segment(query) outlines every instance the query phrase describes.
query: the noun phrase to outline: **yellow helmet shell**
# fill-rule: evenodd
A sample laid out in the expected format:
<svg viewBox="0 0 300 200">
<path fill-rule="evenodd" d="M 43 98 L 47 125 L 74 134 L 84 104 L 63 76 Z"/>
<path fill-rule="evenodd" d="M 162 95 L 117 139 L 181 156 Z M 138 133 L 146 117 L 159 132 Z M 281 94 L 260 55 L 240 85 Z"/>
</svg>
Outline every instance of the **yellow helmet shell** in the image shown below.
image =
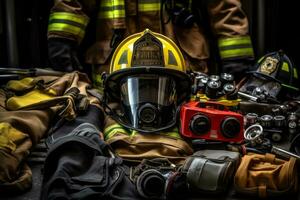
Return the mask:
<svg viewBox="0 0 300 200">
<path fill-rule="evenodd" d="M 110 66 L 110 74 L 105 78 L 104 85 L 104 90 L 105 96 L 107 96 L 111 99 L 118 101 L 120 100 L 120 93 L 119 89 L 121 80 L 125 77 L 148 74 L 154 74 L 158 76 L 168 76 L 174 78 L 176 83 L 177 97 L 178 104 L 186 100 L 190 94 L 191 81 L 190 77 L 186 72 L 185 62 L 182 54 L 177 45 L 170 39 L 160 34 L 152 32 L 147 29 L 143 32 L 137 33 L 130 36 L 123 40 L 116 49 L 113 55 Z"/>
<path fill-rule="evenodd" d="M 147 34 L 151 35 L 159 41 L 162 46 L 162 53 L 161 51 L 162 58 L 162 62 L 157 65 L 157 67 L 164 67 L 164 68 L 177 70 L 182 72 L 186 72 L 186 68 L 184 59 L 182 54 L 180 50 L 176 44 L 172 40 L 165 36 L 161 34 L 153 32 L 147 29 L 145 31 L 138 33 L 132 35 L 123 40 L 118 46 L 115 51 L 111 60 L 110 69 L 110 73 L 112 73 L 124 69 L 132 68 L 137 63 L 133 63 L 133 58 L 135 57 L 134 48 L 137 41 L 141 38 Z M 152 56 L 160 56 L 156 53 L 147 52 L 141 57 L 148 58 Z M 144 67 L 150 65 L 145 65 L 141 64 L 141 65 L 137 67 Z M 155 63 L 151 63 L 151 65 L 155 65 Z"/>
</svg>

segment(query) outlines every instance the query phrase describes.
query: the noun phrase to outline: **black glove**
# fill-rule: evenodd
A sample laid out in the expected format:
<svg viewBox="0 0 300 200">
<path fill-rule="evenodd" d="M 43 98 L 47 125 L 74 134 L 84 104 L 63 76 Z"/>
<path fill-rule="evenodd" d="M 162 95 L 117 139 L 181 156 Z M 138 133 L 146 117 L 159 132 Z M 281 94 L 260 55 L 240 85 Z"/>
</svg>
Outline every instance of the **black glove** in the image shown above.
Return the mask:
<svg viewBox="0 0 300 200">
<path fill-rule="evenodd" d="M 82 67 L 76 54 L 77 54 L 77 44 L 73 41 L 67 39 L 59 38 L 50 38 L 48 41 L 48 52 L 49 60 L 51 67 L 55 70 L 69 72 L 76 70 L 82 70 Z"/>
<path fill-rule="evenodd" d="M 238 82 L 244 77 L 245 77 L 247 72 L 253 70 L 253 62 L 252 60 L 244 59 L 239 59 L 235 60 L 224 60 L 222 63 L 222 72 L 230 73 L 234 75 L 236 83 L 237 82 Z"/>
</svg>

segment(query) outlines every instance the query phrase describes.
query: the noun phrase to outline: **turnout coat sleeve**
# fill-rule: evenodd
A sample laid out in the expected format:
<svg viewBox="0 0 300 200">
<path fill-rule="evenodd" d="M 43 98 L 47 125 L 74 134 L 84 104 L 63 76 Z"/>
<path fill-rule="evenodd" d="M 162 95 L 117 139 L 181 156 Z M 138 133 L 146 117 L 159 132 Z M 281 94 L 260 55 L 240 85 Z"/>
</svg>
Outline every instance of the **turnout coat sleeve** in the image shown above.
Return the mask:
<svg viewBox="0 0 300 200">
<path fill-rule="evenodd" d="M 75 41 L 79 44 L 85 35 L 86 28 L 90 20 L 90 16 L 95 12 L 97 8 L 96 4 L 96 0 L 83 1 L 71 0 L 55 0 L 54 5 L 51 9 L 49 18 L 48 29 L 48 38 L 62 38 Z"/>
<path fill-rule="evenodd" d="M 49 76 L 27 77 L 23 79 L 10 81 L 0 89 L 0 194 L 8 193 L 12 194 L 25 191 L 31 187 L 32 181 L 32 173 L 26 162 L 30 152 L 39 141 L 53 132 L 51 130 L 55 129 L 54 124 L 60 124 L 63 122 L 70 124 L 78 123 L 77 116 L 85 114 L 89 110 L 98 111 L 91 120 L 86 122 L 96 121 L 95 125 L 99 131 L 99 137 L 101 137 L 102 123 L 103 113 L 98 99 L 92 95 L 91 83 L 86 75 L 78 72 L 72 73 L 68 73 L 62 76 Z M 68 134 L 69 127 L 65 127 L 63 134 Z"/>
<path fill-rule="evenodd" d="M 208 10 L 211 20 L 211 26 L 214 33 L 218 39 L 218 44 L 220 56 L 222 60 L 231 60 L 243 58 L 253 58 L 254 55 L 250 37 L 248 34 L 248 20 L 242 8 L 241 1 L 239 0 L 209 0 L 208 3 Z"/>
</svg>

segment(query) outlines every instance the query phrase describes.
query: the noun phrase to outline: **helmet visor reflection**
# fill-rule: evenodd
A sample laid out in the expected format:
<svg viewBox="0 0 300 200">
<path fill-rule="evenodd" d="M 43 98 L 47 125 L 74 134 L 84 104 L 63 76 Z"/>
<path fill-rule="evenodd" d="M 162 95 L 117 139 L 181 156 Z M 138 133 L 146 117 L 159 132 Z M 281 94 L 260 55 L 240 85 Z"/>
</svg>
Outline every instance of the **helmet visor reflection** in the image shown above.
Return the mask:
<svg viewBox="0 0 300 200">
<path fill-rule="evenodd" d="M 123 112 L 123 116 L 121 119 L 124 123 L 131 127 L 136 129 L 140 129 L 150 131 L 167 126 L 174 122 L 176 111 L 176 104 L 177 100 L 176 89 L 176 84 L 174 79 L 168 76 L 160 76 L 153 74 L 143 74 L 139 75 L 131 76 L 122 79 L 120 83 L 121 108 Z"/>
</svg>

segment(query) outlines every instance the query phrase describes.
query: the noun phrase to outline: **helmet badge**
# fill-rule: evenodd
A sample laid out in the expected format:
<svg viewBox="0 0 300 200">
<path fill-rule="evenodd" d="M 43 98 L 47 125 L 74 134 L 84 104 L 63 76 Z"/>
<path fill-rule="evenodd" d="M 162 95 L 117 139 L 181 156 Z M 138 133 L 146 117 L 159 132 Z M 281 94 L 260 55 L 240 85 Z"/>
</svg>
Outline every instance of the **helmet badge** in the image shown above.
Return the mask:
<svg viewBox="0 0 300 200">
<path fill-rule="evenodd" d="M 164 66 L 163 47 L 161 42 L 154 36 L 149 32 L 151 31 L 145 31 L 143 36 L 134 43 L 132 62 L 132 67 L 145 66 L 160 66 L 160 67 Z"/>
<path fill-rule="evenodd" d="M 277 68 L 277 63 L 278 65 L 279 60 L 273 57 L 267 57 L 263 62 L 261 65 L 260 69 L 260 73 L 261 72 L 268 75 L 272 74 Z"/>
</svg>

